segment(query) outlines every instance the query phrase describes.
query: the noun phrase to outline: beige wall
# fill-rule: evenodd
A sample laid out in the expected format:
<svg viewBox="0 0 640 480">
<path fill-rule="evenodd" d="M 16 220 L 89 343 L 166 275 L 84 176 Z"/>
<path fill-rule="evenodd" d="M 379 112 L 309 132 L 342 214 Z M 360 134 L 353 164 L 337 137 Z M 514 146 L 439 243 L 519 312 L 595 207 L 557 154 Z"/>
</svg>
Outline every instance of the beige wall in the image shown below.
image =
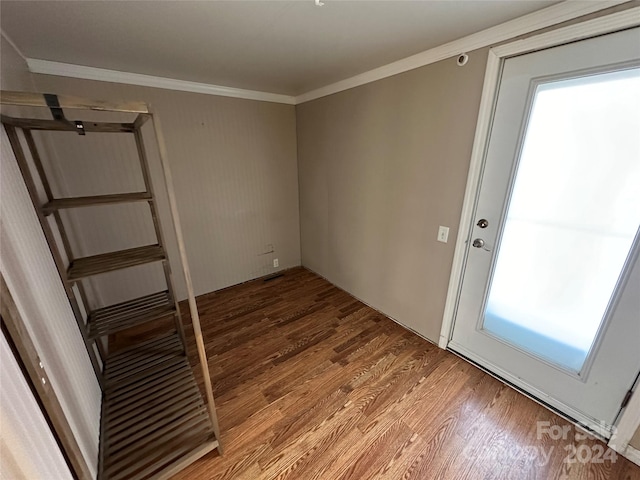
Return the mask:
<svg viewBox="0 0 640 480">
<path fill-rule="evenodd" d="M 362 300 L 436 343 L 439 335 L 481 94 L 487 49 L 469 53 L 470 60 L 465 67 L 458 67 L 453 58 L 297 106 L 298 149 L 302 256 L 303 265 L 318 273 Z M 448 244 L 435 241 L 439 225 L 449 226 L 450 230 Z"/>
<path fill-rule="evenodd" d="M 636 431 L 629 443 L 632 447 L 638 450 L 640 450 L 640 426 L 639 426 Z"/>
<path fill-rule="evenodd" d="M 0 268 L 46 371 L 52 387 L 59 399 L 63 410 L 90 470 L 95 473 L 97 469 L 98 443 L 101 399 L 101 391 L 93 370 L 72 311 L 16 162 L 3 129 L 1 131 L 0 179 L 2 196 L 0 204 Z M 3 89 L 34 90 L 34 85 L 25 63 L 3 37 L 0 49 L 1 66 L 0 85 Z M 37 432 L 44 440 L 51 434 L 34 423 L 32 433 Z"/>
<path fill-rule="evenodd" d="M 202 294 L 274 272 L 273 259 L 278 257 L 281 269 L 300 265 L 299 219 L 295 124 L 295 108 L 289 105 L 41 75 L 35 75 L 37 88 L 41 91 L 103 99 L 133 99 L 148 102 L 161 118 L 174 179 L 175 191 L 196 293 Z M 132 140 L 105 134 L 57 138 L 53 143 L 60 194 L 79 195 L 98 191 L 104 193 L 139 189 L 142 185 Z M 82 234 L 76 245 L 79 252 L 85 255 L 154 242 L 153 232 L 145 204 L 136 206 L 106 207 L 76 210 L 71 221 Z M 100 276 L 95 282 L 100 293 L 99 303 L 107 304 L 135 297 L 163 287 L 158 265 Z M 179 298 L 186 298 L 159 162 L 151 127 L 145 125 L 153 177 Z"/>
<path fill-rule="evenodd" d="M 453 58 L 297 106 L 298 149 L 302 259 L 303 264 L 370 305 L 436 343 L 439 337 L 476 123 L 488 49 L 469 52 L 470 61 L 464 68 L 457 67 Z M 633 1 L 519 37 L 525 37 L 637 6 L 640 2 Z M 451 227 L 448 244 L 439 243 L 435 240 L 439 224 Z"/>
<path fill-rule="evenodd" d="M 11 89 L 33 91 L 35 87 L 32 77 L 23 58 L 19 54 L 5 38 L 4 36 L 0 36 L 0 69 L 2 89 Z"/>
</svg>

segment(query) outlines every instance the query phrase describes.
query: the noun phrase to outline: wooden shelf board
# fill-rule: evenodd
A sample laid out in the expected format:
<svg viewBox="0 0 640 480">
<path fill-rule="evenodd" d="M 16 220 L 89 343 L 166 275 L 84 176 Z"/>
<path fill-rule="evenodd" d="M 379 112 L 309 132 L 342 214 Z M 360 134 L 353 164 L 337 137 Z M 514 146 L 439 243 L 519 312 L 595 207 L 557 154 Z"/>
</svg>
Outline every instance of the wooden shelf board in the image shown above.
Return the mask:
<svg viewBox="0 0 640 480">
<path fill-rule="evenodd" d="M 166 258 L 164 251 L 159 245 L 151 245 L 124 250 L 75 259 L 68 268 L 67 276 L 70 281 L 74 281 L 86 277 L 99 274 L 162 260 Z"/>
<path fill-rule="evenodd" d="M 108 387 L 105 391 L 100 446 L 104 466 L 98 478 L 105 480 L 166 478 L 190 461 L 194 460 L 218 447 L 207 409 L 187 358 L 182 352 L 181 340 L 176 333 L 148 341 L 141 345 L 116 354 L 106 360 L 104 374 Z"/>
<path fill-rule="evenodd" d="M 106 366 L 112 370 L 115 366 L 122 365 L 135 361 L 134 359 L 165 348 L 167 344 L 176 345 L 176 336 L 175 332 L 171 332 L 158 335 L 135 344 L 117 350 L 109 355 L 106 360 Z"/>
<path fill-rule="evenodd" d="M 175 363 L 175 359 L 184 355 L 184 349 L 179 336 L 174 332 L 156 337 L 150 341 L 141 342 L 125 350 L 117 351 L 112 355 L 108 356 L 105 362 L 104 375 L 105 389 L 113 393 L 120 391 L 126 391 L 132 388 L 131 385 L 136 383 L 141 376 L 149 377 L 154 370 L 164 371 L 168 366 L 167 362 Z"/>
<path fill-rule="evenodd" d="M 108 335 L 145 323 L 160 319 L 172 315 L 176 314 L 175 304 L 171 300 L 169 293 L 167 290 L 131 300 L 114 305 L 100 308 L 90 312 L 88 320 L 88 333 L 90 338 L 96 338 L 101 336 Z"/>
<path fill-rule="evenodd" d="M 42 210 L 45 215 L 49 215 L 55 211 L 62 209 L 75 208 L 100 205 L 134 202 L 145 201 L 152 201 L 151 195 L 147 192 L 136 192 L 132 193 L 116 194 L 94 196 L 76 197 L 54 199 L 42 206 Z"/>
</svg>

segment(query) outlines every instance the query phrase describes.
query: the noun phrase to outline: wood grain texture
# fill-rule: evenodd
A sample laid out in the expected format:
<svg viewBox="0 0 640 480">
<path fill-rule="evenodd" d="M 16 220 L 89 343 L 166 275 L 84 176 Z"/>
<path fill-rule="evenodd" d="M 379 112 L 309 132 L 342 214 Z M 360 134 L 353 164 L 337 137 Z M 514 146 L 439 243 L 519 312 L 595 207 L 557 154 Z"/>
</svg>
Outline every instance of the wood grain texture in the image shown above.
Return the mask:
<svg viewBox="0 0 640 480">
<path fill-rule="evenodd" d="M 177 480 L 270 479 L 640 479 L 640 469 L 622 457 L 600 463 L 567 462 L 573 447 L 594 456 L 600 451 L 607 453 L 606 445 L 594 439 L 575 439 L 576 430 L 567 422 L 463 360 L 414 335 L 316 275 L 300 268 L 287 271 L 283 277 L 267 282 L 258 280 L 197 298 L 217 403 L 225 455 L 211 452 L 173 478 Z M 571 430 L 568 438 L 555 440 L 548 435 L 538 435 L 537 422 Z"/>
</svg>

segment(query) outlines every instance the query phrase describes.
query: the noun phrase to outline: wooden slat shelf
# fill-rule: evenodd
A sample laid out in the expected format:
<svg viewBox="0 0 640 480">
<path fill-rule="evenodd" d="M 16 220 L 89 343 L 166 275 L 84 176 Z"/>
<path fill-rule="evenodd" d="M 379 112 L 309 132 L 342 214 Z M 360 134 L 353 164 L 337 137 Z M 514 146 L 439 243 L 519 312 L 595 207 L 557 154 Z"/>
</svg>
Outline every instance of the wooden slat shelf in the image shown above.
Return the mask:
<svg viewBox="0 0 640 480">
<path fill-rule="evenodd" d="M 173 345 L 175 341 L 175 337 L 174 332 L 170 334 L 167 334 L 156 336 L 134 345 L 128 345 L 127 347 L 118 349 L 109 355 L 106 360 L 109 368 L 109 372 L 113 372 L 114 366 L 133 361 L 131 357 L 139 356 L 143 356 L 156 351 L 165 349 L 166 344 L 169 343 Z"/>
<path fill-rule="evenodd" d="M 107 385 L 103 402 L 102 432 L 100 448 L 103 461 L 100 479 L 105 480 L 166 478 L 191 457 L 198 457 L 218 447 L 208 412 L 177 333 L 172 333 L 152 340 L 109 357 L 105 364 L 105 377 Z"/>
<path fill-rule="evenodd" d="M 119 351 L 114 355 L 108 357 L 105 363 L 104 377 L 105 381 L 105 391 L 121 390 L 128 387 L 131 383 L 136 383 L 141 375 L 148 376 L 150 372 L 158 369 L 162 370 L 166 368 L 165 362 L 171 362 L 177 358 L 184 356 L 184 347 L 173 331 L 171 334 L 158 337 L 146 342 L 137 344 L 125 351 Z"/>
<path fill-rule="evenodd" d="M 163 248 L 158 245 L 151 245 L 124 250 L 75 259 L 68 268 L 67 275 L 69 280 L 74 281 L 85 277 L 157 261 L 165 259 L 165 254 Z"/>
<path fill-rule="evenodd" d="M 152 201 L 151 195 L 147 192 L 137 192 L 133 193 L 91 196 L 54 199 L 42 206 L 42 210 L 45 215 L 49 215 L 55 211 L 62 209 L 75 208 L 90 206 L 132 202 L 147 201 Z"/>
<path fill-rule="evenodd" d="M 117 304 L 97 309 L 90 312 L 87 324 L 89 337 L 93 339 L 102 336 L 107 335 L 145 323 L 160 319 L 168 316 L 176 314 L 175 305 L 171 299 L 168 291 L 166 291 L 156 293 Z"/>
</svg>

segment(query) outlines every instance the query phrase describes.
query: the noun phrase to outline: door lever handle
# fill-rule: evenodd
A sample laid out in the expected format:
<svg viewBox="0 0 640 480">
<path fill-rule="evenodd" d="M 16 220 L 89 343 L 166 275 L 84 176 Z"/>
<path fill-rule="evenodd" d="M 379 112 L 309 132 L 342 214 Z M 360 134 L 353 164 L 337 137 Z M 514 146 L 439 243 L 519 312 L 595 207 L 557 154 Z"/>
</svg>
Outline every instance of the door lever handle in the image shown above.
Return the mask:
<svg viewBox="0 0 640 480">
<path fill-rule="evenodd" d="M 476 248 L 481 248 L 486 251 L 490 251 L 489 249 L 485 247 L 485 242 L 484 240 L 480 238 L 473 239 L 472 246 Z"/>
</svg>

